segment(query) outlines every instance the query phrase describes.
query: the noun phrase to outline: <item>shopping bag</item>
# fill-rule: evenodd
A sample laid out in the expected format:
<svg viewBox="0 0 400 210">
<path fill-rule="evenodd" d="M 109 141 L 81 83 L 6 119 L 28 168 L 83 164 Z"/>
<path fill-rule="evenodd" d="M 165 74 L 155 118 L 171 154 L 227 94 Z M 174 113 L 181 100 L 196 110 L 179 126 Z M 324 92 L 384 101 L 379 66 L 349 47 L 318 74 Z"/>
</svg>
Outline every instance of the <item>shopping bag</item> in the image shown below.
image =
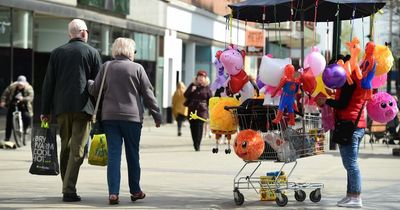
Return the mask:
<svg viewBox="0 0 400 210">
<path fill-rule="evenodd" d="M 41 126 L 35 127 L 32 131 L 31 145 L 32 155 L 32 164 L 29 171 L 31 174 L 42 175 L 59 175 L 59 166 L 57 154 L 56 129 L 55 127 L 49 127 L 48 123 L 42 122 Z"/>
<path fill-rule="evenodd" d="M 333 130 L 335 126 L 335 118 L 333 109 L 327 105 L 323 105 L 321 109 L 322 121 L 322 126 L 325 132 L 330 131 L 328 130 Z"/>
<path fill-rule="evenodd" d="M 106 138 L 105 134 L 94 134 L 90 146 L 88 161 L 88 163 L 92 165 L 105 166 L 107 165 L 108 158 L 108 154 Z"/>
</svg>

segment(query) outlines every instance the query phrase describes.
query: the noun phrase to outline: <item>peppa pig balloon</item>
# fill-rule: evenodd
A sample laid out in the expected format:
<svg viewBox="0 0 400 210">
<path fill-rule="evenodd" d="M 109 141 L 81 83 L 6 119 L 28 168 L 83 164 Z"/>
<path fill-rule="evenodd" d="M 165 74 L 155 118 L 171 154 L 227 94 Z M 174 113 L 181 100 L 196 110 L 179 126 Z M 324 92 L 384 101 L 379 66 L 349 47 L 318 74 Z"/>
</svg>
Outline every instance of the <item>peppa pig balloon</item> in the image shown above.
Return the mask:
<svg viewBox="0 0 400 210">
<path fill-rule="evenodd" d="M 228 46 L 228 48 L 223 51 L 219 57 L 219 59 L 228 74 L 233 76 L 239 74 L 243 69 L 244 63 L 245 51 L 243 50 L 239 51 L 235 45 L 232 44 Z"/>
<path fill-rule="evenodd" d="M 291 64 L 291 59 L 289 58 L 282 59 L 274 58 L 270 58 L 272 57 L 265 55 L 267 56 L 263 56 L 260 66 L 259 73 L 259 78 L 263 83 L 274 87 L 278 86 L 279 82 L 283 75 L 283 71 L 284 67 L 288 64 Z"/>
<path fill-rule="evenodd" d="M 311 52 L 307 55 L 304 61 L 304 68 L 308 68 L 309 67 L 315 76 L 317 76 L 321 74 L 325 68 L 326 64 L 326 61 L 323 55 L 320 53 L 318 48 L 313 46 Z"/>
<path fill-rule="evenodd" d="M 398 110 L 397 103 L 395 99 L 389 94 L 385 92 L 379 92 L 373 95 L 372 94 L 372 98 L 367 104 L 367 112 L 369 117 L 373 120 L 382 123 L 386 123 L 392 120 L 397 116 Z"/>
<path fill-rule="evenodd" d="M 225 83 L 230 93 L 235 94 L 240 93 L 240 102 L 243 102 L 248 99 L 254 96 L 254 87 L 249 80 L 247 73 L 243 69 L 244 64 L 245 50 L 238 50 L 236 45 L 230 44 L 226 50 L 222 51 L 218 51 L 216 56 L 218 60 L 219 59 L 228 75 L 229 76 Z"/>
<path fill-rule="evenodd" d="M 326 87 L 333 88 L 331 89 L 336 89 L 341 87 L 345 84 L 346 80 L 346 73 L 343 67 L 337 64 L 330 64 L 332 65 L 328 65 L 323 72 L 322 77 L 324 83 Z"/>
</svg>

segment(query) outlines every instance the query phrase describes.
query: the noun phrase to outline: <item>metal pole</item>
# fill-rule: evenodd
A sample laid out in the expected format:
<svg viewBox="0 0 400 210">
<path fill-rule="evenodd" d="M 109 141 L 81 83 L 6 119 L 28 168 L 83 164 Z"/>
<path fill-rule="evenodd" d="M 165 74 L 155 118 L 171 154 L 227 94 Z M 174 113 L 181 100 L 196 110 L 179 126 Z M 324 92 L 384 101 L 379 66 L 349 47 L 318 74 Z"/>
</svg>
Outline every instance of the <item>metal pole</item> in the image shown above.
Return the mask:
<svg viewBox="0 0 400 210">
<path fill-rule="evenodd" d="M 337 59 L 337 55 L 340 53 L 341 43 L 340 34 L 341 36 L 341 22 L 340 20 L 338 21 L 334 21 L 333 32 L 333 36 L 332 55 L 332 59 L 335 58 Z M 337 148 L 337 144 L 333 142 L 332 135 L 328 135 L 330 136 L 329 146 L 329 150 L 336 150 Z"/>
<path fill-rule="evenodd" d="M 335 21 L 334 20 L 333 30 L 333 34 L 332 51 L 332 58 L 337 58 L 337 56 L 340 52 L 341 44 L 341 37 L 340 39 L 341 31 L 341 22 Z"/>
<path fill-rule="evenodd" d="M 13 8 L 11 8 L 10 11 L 10 20 L 11 24 L 10 29 L 10 61 L 11 61 L 10 66 L 10 85 L 13 81 L 14 69 L 14 50 L 13 41 L 14 23 L 13 12 Z"/>
</svg>

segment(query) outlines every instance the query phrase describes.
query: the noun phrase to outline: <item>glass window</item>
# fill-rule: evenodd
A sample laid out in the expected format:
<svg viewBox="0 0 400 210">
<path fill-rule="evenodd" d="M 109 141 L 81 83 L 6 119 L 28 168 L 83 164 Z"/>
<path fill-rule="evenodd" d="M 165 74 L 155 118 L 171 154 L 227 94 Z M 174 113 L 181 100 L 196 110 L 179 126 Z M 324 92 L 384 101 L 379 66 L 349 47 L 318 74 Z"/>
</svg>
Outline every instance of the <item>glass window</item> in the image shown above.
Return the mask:
<svg viewBox="0 0 400 210">
<path fill-rule="evenodd" d="M 140 33 L 134 33 L 134 39 L 136 43 L 136 50 L 137 52 L 135 56 L 135 59 L 140 60 L 144 59 L 143 58 L 143 54 L 142 51 L 143 47 L 142 42 L 142 34 Z"/>
<path fill-rule="evenodd" d="M 149 60 L 152 61 L 156 61 L 156 36 L 152 35 L 150 35 L 149 44 Z"/>
<path fill-rule="evenodd" d="M 0 7 L 0 46 L 7 47 L 11 46 L 10 45 L 11 26 L 10 9 L 8 8 L 4 8 Z"/>
<path fill-rule="evenodd" d="M 102 37 L 101 36 L 101 25 L 98 23 L 91 22 L 88 24 L 89 32 L 89 36 L 88 41 L 89 45 L 95 48 L 100 52 L 103 50 L 101 44 Z"/>
<path fill-rule="evenodd" d="M 142 60 L 149 60 L 149 35 L 147 34 L 142 34 L 142 45 L 141 52 L 143 53 Z"/>
</svg>

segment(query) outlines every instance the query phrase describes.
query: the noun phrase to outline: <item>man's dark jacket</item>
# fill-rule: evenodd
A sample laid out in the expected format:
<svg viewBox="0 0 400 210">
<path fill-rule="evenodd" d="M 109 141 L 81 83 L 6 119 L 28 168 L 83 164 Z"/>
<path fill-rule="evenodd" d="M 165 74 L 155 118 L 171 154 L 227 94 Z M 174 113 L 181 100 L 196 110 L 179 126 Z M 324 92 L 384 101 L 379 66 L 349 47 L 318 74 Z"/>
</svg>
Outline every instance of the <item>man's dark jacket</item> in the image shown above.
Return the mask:
<svg viewBox="0 0 400 210">
<path fill-rule="evenodd" d="M 42 112 L 40 113 L 47 115 L 51 113 L 55 114 L 56 116 L 63 113 L 71 113 L 84 112 L 92 115 L 94 111 L 93 105 L 90 99 L 87 87 L 87 82 L 89 79 L 94 80 L 100 68 L 101 63 L 101 59 L 100 55 L 96 49 L 90 46 L 79 38 L 75 38 L 70 40 L 68 43 L 53 50 L 51 54 L 42 88 Z"/>
</svg>

